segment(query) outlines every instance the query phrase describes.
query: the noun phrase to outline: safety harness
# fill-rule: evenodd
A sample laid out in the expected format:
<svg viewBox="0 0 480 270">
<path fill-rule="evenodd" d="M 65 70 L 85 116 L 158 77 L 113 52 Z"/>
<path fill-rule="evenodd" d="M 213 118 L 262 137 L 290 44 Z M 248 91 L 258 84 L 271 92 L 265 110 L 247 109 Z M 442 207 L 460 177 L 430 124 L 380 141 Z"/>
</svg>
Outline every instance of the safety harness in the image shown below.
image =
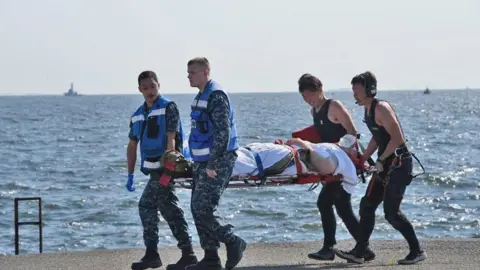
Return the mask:
<svg viewBox="0 0 480 270">
<path fill-rule="evenodd" d="M 424 167 L 420 161 L 413 152 L 409 151 L 406 145 L 405 146 L 395 149 L 394 153 L 394 157 L 391 163 L 390 164 L 389 169 L 384 178 L 382 181 L 383 187 L 384 187 L 384 191 L 383 196 L 385 196 L 386 190 L 387 187 L 390 181 L 391 175 L 393 171 L 399 168 L 403 165 L 403 160 L 408 157 L 411 156 L 417 161 L 422 169 L 422 172 L 414 175 L 413 174 L 412 179 L 413 179 L 420 175 L 425 174 L 425 170 Z"/>
</svg>

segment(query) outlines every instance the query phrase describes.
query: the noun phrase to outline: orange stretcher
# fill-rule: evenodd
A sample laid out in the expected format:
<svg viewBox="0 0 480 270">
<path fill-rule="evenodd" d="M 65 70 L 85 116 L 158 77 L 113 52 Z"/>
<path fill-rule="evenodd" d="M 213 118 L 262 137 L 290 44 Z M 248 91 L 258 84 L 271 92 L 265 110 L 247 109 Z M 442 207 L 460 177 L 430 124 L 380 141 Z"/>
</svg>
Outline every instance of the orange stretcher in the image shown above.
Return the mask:
<svg viewBox="0 0 480 270">
<path fill-rule="evenodd" d="M 233 176 L 229 183 L 228 188 L 237 187 L 249 187 L 270 186 L 293 185 L 298 185 L 311 184 L 309 190 L 313 190 L 315 188 L 321 183 L 325 183 L 335 181 L 341 181 L 343 177 L 342 175 L 323 175 L 313 172 L 304 172 L 301 165 L 298 154 L 295 148 L 291 147 L 294 154 L 295 163 L 297 174 L 295 175 L 275 175 L 263 177 L 255 176 Z M 309 141 L 313 143 L 317 143 L 321 142 L 320 136 L 312 125 L 308 127 L 291 133 L 293 138 L 298 138 Z M 354 163 L 357 170 L 357 174 L 365 183 L 365 177 L 371 175 L 374 170 L 371 163 L 367 164 L 364 160 L 363 165 L 359 156 L 353 156 L 348 154 L 350 158 Z M 178 186 L 189 189 L 193 188 L 193 182 L 192 178 L 177 178 L 173 180 L 174 186 Z M 276 140 L 275 143 L 280 144 L 284 144 L 282 140 Z M 359 145 L 357 142 L 357 152 L 360 153 Z"/>
</svg>

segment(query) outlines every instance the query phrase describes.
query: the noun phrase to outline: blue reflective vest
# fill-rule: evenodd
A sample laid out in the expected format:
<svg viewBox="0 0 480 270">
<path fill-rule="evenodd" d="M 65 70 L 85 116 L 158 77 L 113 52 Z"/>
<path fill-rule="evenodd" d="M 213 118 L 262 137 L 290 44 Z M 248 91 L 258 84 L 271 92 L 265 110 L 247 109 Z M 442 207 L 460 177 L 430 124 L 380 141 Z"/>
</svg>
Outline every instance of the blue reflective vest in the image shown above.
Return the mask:
<svg viewBox="0 0 480 270">
<path fill-rule="evenodd" d="M 161 96 L 156 99 L 149 111 L 145 111 L 145 105 L 140 106 L 134 113 L 131 118 L 133 136 L 135 136 L 140 143 L 141 163 L 141 170 L 145 175 L 152 171 L 160 171 L 161 169 L 160 158 L 165 152 L 167 145 L 166 116 L 165 115 L 166 107 L 171 101 Z M 180 120 L 179 127 L 179 131 L 181 140 L 180 145 L 175 147 L 181 149 L 186 158 L 189 158 L 189 153 L 188 148 L 183 147 L 183 143 L 185 140 L 185 136 Z"/>
<path fill-rule="evenodd" d="M 221 85 L 211 79 L 206 86 L 203 92 L 199 93 L 194 100 L 191 106 L 191 132 L 189 138 L 189 145 L 191 157 L 194 162 L 203 162 L 208 161 L 210 153 L 210 149 L 213 145 L 213 126 L 206 110 L 209 97 L 213 91 L 221 91 L 225 93 Z M 233 107 L 227 94 L 229 102 L 230 114 L 229 116 L 231 125 L 230 128 L 230 136 L 227 151 L 234 151 L 239 148 L 235 120 L 233 111 Z"/>
</svg>

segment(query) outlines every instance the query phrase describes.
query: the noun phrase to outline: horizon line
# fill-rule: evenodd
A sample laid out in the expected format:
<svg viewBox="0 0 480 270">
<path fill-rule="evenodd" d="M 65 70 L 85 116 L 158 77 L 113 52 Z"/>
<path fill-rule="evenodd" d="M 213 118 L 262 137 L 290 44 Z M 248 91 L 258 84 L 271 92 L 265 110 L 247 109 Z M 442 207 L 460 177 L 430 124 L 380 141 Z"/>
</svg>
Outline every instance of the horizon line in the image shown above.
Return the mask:
<svg viewBox="0 0 480 270">
<path fill-rule="evenodd" d="M 299 90 L 286 90 L 284 91 L 244 91 L 226 92 L 229 94 L 268 94 L 291 93 L 295 93 Z M 13 93 L 4 94 L 0 93 L 0 96 L 64 96 L 64 93 L 59 94 L 47 93 L 31 93 L 11 94 Z M 134 95 L 138 95 L 138 93 L 84 93 L 76 92 L 81 96 L 102 96 L 109 95 L 107 96 Z M 429 88 L 430 91 L 464 91 L 473 90 L 475 91 L 480 90 L 480 88 L 460 88 L 448 89 L 440 88 L 436 89 L 432 88 Z M 384 89 L 379 92 L 385 91 L 388 92 L 396 92 L 403 91 L 410 92 L 423 91 L 426 89 Z M 177 95 L 191 94 L 195 94 L 197 91 L 179 92 L 170 92 L 172 91 L 163 92 L 159 91 L 160 94 Z M 341 88 L 337 89 L 330 89 L 324 90 L 325 93 L 334 92 L 351 92 L 352 90 L 348 88 Z"/>
</svg>

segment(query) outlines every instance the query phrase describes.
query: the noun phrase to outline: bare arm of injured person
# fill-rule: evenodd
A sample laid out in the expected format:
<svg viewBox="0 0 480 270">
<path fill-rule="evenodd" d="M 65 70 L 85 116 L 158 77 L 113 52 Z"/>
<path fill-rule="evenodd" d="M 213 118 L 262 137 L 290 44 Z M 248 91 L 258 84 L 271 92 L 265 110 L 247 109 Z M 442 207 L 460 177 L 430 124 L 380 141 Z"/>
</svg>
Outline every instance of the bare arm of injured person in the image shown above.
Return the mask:
<svg viewBox="0 0 480 270">
<path fill-rule="evenodd" d="M 337 168 L 338 164 L 337 158 L 333 155 L 331 155 L 327 152 L 320 154 L 313 148 L 313 144 L 307 141 L 302 140 L 298 138 L 293 138 L 287 140 L 286 144 L 295 145 L 307 151 L 307 155 L 310 155 L 309 161 L 306 165 L 313 168 L 317 172 L 322 175 L 326 175 L 333 174 Z"/>
</svg>

